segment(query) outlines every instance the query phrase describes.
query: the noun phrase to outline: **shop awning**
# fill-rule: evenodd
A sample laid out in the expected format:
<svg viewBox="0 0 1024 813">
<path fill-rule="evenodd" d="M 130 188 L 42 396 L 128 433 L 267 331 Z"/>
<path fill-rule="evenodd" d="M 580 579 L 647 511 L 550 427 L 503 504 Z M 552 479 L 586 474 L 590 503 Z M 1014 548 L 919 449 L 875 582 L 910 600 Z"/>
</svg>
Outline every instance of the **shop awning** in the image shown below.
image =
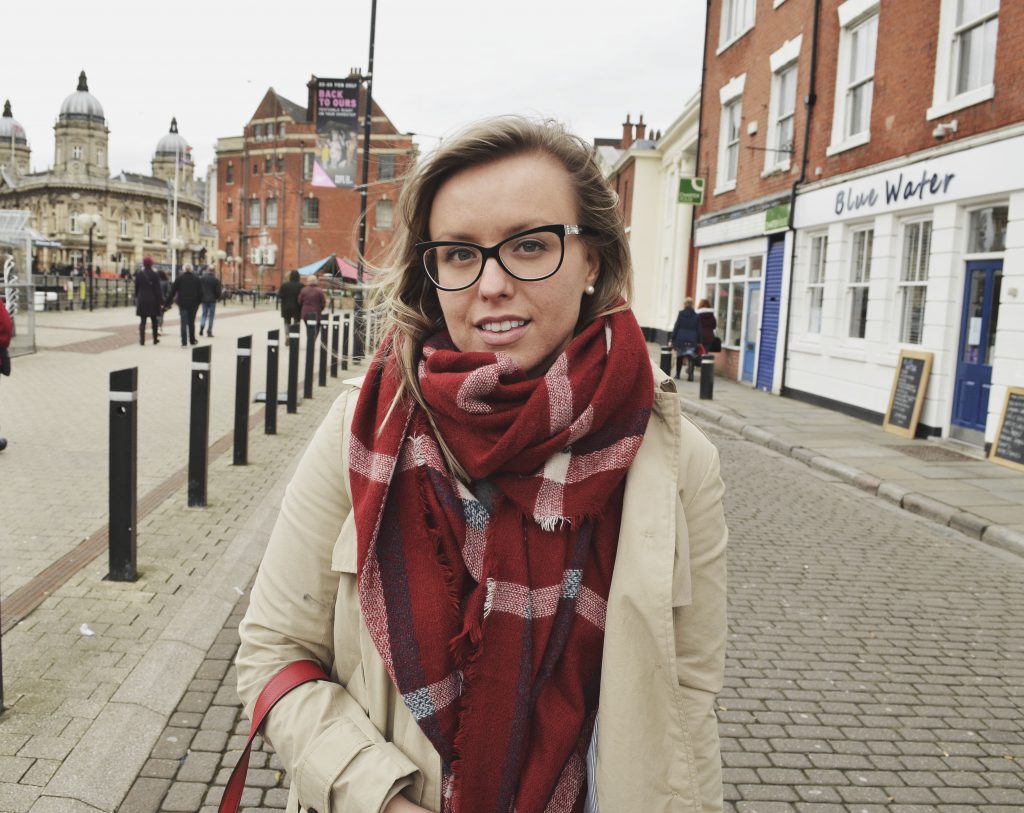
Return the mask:
<svg viewBox="0 0 1024 813">
<path fill-rule="evenodd" d="M 333 254 L 297 269 L 301 276 L 306 276 L 323 272 L 334 277 L 342 277 L 345 281 L 357 282 L 358 269 L 351 261 L 346 258 L 339 259 Z"/>
</svg>

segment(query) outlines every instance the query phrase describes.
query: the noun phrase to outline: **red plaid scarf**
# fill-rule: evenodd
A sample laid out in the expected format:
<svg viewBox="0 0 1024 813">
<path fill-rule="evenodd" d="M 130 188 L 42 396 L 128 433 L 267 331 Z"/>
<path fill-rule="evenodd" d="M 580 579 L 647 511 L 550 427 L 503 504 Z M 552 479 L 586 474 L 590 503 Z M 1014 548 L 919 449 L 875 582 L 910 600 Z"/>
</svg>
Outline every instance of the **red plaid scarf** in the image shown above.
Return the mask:
<svg viewBox="0 0 1024 813">
<path fill-rule="evenodd" d="M 358 540 L 360 604 L 367 628 L 401 697 L 443 760 L 443 811 L 485 813 L 581 812 L 586 791 L 585 757 L 597 709 L 606 605 L 616 552 L 625 477 L 643 437 L 653 401 L 653 380 L 646 345 L 632 313 L 626 310 L 592 323 L 571 342 L 542 378 L 529 379 L 505 353 L 459 353 L 444 332 L 426 342 L 419 368 L 419 382 L 440 435 L 472 479 L 468 488 L 449 473 L 428 418 L 419 407 L 400 406 L 385 420 L 399 381 L 392 355 L 381 349 L 360 394 L 353 421 L 349 464 Z"/>
</svg>

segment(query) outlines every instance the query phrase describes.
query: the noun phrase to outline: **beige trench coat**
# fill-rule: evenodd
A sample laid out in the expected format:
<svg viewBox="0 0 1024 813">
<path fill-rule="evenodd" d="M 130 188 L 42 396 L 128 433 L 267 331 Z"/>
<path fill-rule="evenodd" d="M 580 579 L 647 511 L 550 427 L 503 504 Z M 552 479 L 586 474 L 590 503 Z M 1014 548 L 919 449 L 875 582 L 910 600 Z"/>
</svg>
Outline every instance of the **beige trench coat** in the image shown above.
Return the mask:
<svg viewBox="0 0 1024 813">
<path fill-rule="evenodd" d="M 717 451 L 703 433 L 681 415 L 673 382 L 656 370 L 656 393 L 651 421 L 627 479 L 617 555 L 607 610 L 597 742 L 597 788 L 600 813 L 708 813 L 722 809 L 720 757 L 714 699 L 722 684 L 726 633 L 726 531 Z M 357 392 L 340 396 L 308 448 L 289 487 L 252 592 L 249 610 L 240 627 L 241 645 L 237 659 L 238 691 L 250 717 L 259 692 L 273 674 L 290 661 L 312 658 L 329 667 L 334 681 L 306 684 L 289 693 L 269 716 L 265 731 L 291 776 L 288 812 L 376 813 L 398 792 L 430 810 L 440 810 L 440 759 L 398 696 L 362 620 L 356 586 L 356 537 L 348 487 L 347 452 L 348 430 Z"/>
</svg>

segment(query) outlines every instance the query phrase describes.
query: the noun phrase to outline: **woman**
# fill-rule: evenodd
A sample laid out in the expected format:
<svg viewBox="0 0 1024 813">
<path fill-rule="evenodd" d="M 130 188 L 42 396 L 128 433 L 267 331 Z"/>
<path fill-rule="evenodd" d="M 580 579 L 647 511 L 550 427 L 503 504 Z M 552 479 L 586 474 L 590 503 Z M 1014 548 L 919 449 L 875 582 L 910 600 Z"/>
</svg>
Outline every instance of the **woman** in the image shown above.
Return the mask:
<svg viewBox="0 0 1024 813">
<path fill-rule="evenodd" d="M 135 274 L 135 284 L 136 315 L 140 317 L 139 332 L 140 346 L 145 344 L 147 318 L 151 322 L 153 344 L 159 343 L 158 321 L 163 311 L 163 300 L 160 279 L 153 267 L 153 260 L 148 256 L 143 259 L 143 268 Z"/>
<path fill-rule="evenodd" d="M 281 315 L 285 323 L 286 329 L 293 324 L 298 324 L 300 313 L 299 296 L 303 288 L 298 270 L 291 270 L 287 280 L 281 285 L 278 293 Z"/>
<path fill-rule="evenodd" d="M 315 275 L 311 275 L 306 278 L 306 283 L 298 295 L 298 301 L 301 320 L 305 322 L 315 321 L 319 324 L 322 312 L 326 309 L 326 298 L 319 286 L 319 280 Z"/>
<path fill-rule="evenodd" d="M 704 347 L 706 352 L 717 352 L 721 350 L 721 343 L 715 332 L 717 328 L 717 319 L 708 299 L 704 297 L 698 304 L 697 314 L 700 325 L 700 342 Z"/>
<path fill-rule="evenodd" d="M 725 635 L 725 529 L 717 452 L 700 431 L 682 417 L 673 383 L 652 369 L 646 343 L 623 299 L 630 291 L 629 251 L 618 209 L 588 146 L 556 125 L 505 117 L 478 124 L 441 144 L 404 185 L 392 260 L 379 277 L 378 310 L 387 337 L 359 390 L 340 397 L 310 446 L 289 488 L 240 628 L 239 692 L 250 714 L 261 688 L 287 663 L 310 657 L 325 665 L 333 679 L 295 688 L 270 713 L 265 731 L 291 775 L 289 810 L 402 811 L 715 811 L 723 805 L 714 699 L 722 681 Z"/>
</svg>

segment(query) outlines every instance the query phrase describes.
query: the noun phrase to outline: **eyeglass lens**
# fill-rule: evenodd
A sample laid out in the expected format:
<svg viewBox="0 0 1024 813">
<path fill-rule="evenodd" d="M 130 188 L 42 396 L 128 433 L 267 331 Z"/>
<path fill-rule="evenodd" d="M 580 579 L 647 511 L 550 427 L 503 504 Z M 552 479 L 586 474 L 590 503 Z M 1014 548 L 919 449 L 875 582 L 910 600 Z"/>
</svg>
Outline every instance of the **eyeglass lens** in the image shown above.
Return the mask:
<svg viewBox="0 0 1024 813">
<path fill-rule="evenodd" d="M 498 255 L 503 266 L 516 277 L 525 280 L 535 280 L 544 278 L 556 272 L 561 264 L 563 251 L 561 235 L 550 232 L 539 232 L 516 237 L 500 245 Z M 484 265 L 483 253 L 480 248 L 469 244 L 455 244 L 432 247 L 425 251 L 423 257 L 426 270 L 431 277 L 440 287 L 455 289 L 471 285 L 479 275 Z"/>
</svg>

